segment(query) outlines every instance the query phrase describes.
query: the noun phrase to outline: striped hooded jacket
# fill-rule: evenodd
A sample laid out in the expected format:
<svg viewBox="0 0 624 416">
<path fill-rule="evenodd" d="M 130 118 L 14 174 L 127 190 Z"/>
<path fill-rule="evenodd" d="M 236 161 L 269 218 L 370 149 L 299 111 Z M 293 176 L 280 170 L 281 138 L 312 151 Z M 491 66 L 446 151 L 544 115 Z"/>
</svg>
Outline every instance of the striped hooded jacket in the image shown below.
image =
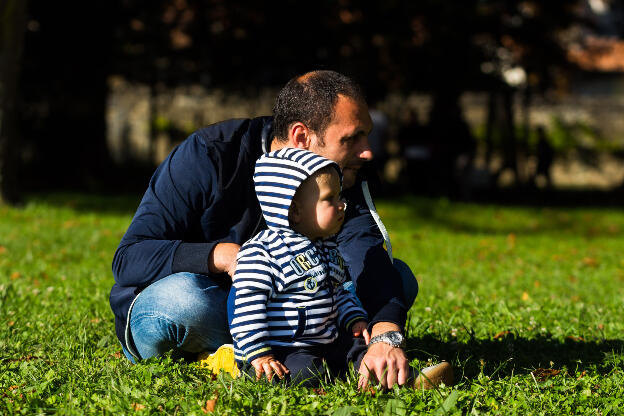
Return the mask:
<svg viewBox="0 0 624 416">
<path fill-rule="evenodd" d="M 301 183 L 317 171 L 327 166 L 339 167 L 332 161 L 306 150 L 290 148 L 283 149 L 262 155 L 257 161 L 254 174 L 255 189 L 268 229 L 261 232 L 244 244 L 240 250 L 228 307 L 229 322 L 237 361 L 250 361 L 271 353 L 271 346 L 286 346 L 301 347 L 332 343 L 338 336 L 338 327 L 349 329 L 355 321 L 366 318 L 366 313 L 358 304 L 357 298 L 342 286 L 348 279 L 343 258 L 339 255 L 335 241 L 328 239 L 313 242 L 289 227 L 288 212 L 292 199 Z"/>
</svg>

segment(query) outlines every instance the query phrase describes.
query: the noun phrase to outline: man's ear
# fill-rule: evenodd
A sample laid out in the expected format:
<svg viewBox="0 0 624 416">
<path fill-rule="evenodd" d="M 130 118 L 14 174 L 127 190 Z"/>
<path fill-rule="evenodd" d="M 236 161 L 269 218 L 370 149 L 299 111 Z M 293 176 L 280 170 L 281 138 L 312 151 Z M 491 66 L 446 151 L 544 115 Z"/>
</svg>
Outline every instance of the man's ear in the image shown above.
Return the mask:
<svg viewBox="0 0 624 416">
<path fill-rule="evenodd" d="M 299 223 L 301 220 L 301 212 L 300 208 L 298 204 L 295 200 L 293 200 L 290 205 L 288 214 L 289 220 L 290 223 L 295 225 Z"/>
<path fill-rule="evenodd" d="M 312 132 L 306 125 L 301 122 L 295 122 L 290 126 L 289 133 L 289 142 L 291 147 L 305 149 L 309 149 L 311 141 Z"/>
</svg>

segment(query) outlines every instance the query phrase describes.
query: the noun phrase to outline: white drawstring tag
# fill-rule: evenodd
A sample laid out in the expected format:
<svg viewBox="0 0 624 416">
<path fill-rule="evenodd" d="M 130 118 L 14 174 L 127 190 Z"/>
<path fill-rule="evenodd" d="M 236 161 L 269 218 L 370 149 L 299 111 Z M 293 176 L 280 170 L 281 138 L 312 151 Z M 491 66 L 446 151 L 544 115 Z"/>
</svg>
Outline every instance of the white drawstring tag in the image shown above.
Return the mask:
<svg viewBox="0 0 624 416">
<path fill-rule="evenodd" d="M 365 200 L 370 212 L 378 227 L 381 233 L 386 245 L 387 252 L 391 261 L 393 264 L 392 248 L 388 232 L 377 212 L 371 197 L 367 181 L 362 181 L 362 189 Z"/>
</svg>

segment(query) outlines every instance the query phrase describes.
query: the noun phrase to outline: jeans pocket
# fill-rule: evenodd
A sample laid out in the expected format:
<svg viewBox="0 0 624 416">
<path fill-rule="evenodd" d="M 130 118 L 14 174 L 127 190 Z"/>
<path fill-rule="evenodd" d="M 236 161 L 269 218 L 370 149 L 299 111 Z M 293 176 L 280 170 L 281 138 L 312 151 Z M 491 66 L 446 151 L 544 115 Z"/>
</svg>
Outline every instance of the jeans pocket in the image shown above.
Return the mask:
<svg viewBox="0 0 624 416">
<path fill-rule="evenodd" d="M 302 306 L 303 307 L 297 307 L 298 317 L 297 327 L 295 332 L 293 335 L 293 340 L 297 339 L 299 337 L 304 333 L 306 325 L 306 322 L 307 308 Z"/>
</svg>

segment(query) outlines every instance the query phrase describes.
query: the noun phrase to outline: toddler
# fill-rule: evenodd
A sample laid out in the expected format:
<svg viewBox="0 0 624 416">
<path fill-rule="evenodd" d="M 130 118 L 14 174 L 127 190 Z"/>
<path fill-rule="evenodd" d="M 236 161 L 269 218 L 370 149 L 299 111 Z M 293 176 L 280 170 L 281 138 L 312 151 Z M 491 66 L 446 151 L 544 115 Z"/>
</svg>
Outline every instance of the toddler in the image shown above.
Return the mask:
<svg viewBox="0 0 624 416">
<path fill-rule="evenodd" d="M 369 337 L 367 330 L 367 316 L 355 295 L 342 287 L 349 280 L 343 258 L 339 254 L 335 241 L 331 237 L 339 231 L 344 220 L 346 203 L 340 199 L 341 183 L 340 169 L 336 163 L 307 150 L 291 148 L 285 148 L 261 156 L 256 164 L 254 176 L 255 189 L 268 230 L 262 231 L 241 247 L 228 303 L 228 318 L 234 343 L 234 354 L 239 368 L 260 378 L 263 374 L 270 380 L 273 375 L 309 386 L 317 385 L 325 363 L 333 374 L 345 374 L 350 361 L 358 368 L 366 350 Z"/>
</svg>

